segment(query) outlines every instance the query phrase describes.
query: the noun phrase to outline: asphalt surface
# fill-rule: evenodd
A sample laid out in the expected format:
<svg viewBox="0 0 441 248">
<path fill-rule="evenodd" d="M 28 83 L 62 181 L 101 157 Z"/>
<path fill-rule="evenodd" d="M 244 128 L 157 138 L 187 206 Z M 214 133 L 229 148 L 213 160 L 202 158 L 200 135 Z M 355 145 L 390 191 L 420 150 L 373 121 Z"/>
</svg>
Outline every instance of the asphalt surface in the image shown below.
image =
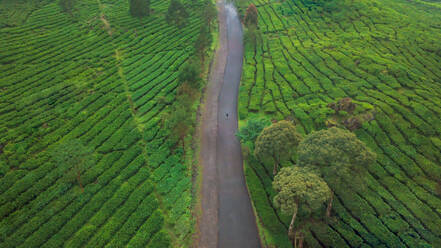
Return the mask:
<svg viewBox="0 0 441 248">
<path fill-rule="evenodd" d="M 242 248 L 253 247 L 260 247 L 260 243 L 255 218 L 247 190 L 243 170 L 240 144 L 235 135 L 238 125 L 237 108 L 239 84 L 241 79 L 243 58 L 242 27 L 233 4 L 225 4 L 222 0 L 218 1 L 220 36 L 220 46 L 215 56 L 215 61 L 211 68 L 210 80 L 206 95 L 204 112 L 202 117 L 201 134 L 201 162 L 203 166 L 202 191 L 202 215 L 199 221 L 199 247 Z"/>
</svg>

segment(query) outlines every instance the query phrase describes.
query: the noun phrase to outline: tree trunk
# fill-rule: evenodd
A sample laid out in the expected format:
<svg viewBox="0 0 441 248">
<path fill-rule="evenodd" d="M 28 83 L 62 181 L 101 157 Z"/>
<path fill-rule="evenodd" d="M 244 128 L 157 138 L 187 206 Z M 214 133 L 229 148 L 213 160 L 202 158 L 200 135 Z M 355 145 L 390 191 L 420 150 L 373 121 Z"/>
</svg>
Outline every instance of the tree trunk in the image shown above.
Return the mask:
<svg viewBox="0 0 441 248">
<path fill-rule="evenodd" d="M 299 248 L 303 248 L 303 244 L 304 236 L 302 232 L 299 238 Z"/>
<path fill-rule="evenodd" d="M 277 161 L 275 164 L 274 162 L 273 171 L 273 176 L 275 176 L 276 175 L 278 170 L 278 166 Z"/>
<path fill-rule="evenodd" d="M 298 210 L 297 208 L 296 208 L 293 214 L 291 222 L 289 228 L 288 232 L 288 236 L 292 238 L 294 226 L 295 221 Z M 295 240 L 294 238 L 294 242 L 296 242 Z"/>
<path fill-rule="evenodd" d="M 331 195 L 330 200 L 328 204 L 326 212 L 326 216 L 329 218 L 331 214 L 332 205 L 333 201 L 334 193 L 335 192 L 331 191 Z"/>
<path fill-rule="evenodd" d="M 279 160 L 275 157 L 277 156 L 273 156 L 274 161 L 275 161 L 273 169 L 273 176 L 275 176 L 277 174 L 278 170 Z"/>
</svg>

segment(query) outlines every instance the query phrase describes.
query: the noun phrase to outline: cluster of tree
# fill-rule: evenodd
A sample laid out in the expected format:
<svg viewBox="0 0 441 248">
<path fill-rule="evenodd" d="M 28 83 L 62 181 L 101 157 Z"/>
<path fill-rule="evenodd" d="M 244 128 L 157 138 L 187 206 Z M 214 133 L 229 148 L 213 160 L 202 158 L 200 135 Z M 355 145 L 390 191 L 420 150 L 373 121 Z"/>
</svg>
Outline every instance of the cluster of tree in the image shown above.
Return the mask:
<svg viewBox="0 0 441 248">
<path fill-rule="evenodd" d="M 175 100 L 168 110 L 164 112 L 163 119 L 164 124 L 171 132 L 171 136 L 177 139 L 182 146 L 185 157 L 185 138 L 193 126 L 193 113 L 195 112 L 193 108 L 195 100 L 199 97 L 203 81 L 201 77 L 201 68 L 203 67 L 206 50 L 210 47 L 212 40 L 211 27 L 216 16 L 216 9 L 211 1 L 205 0 L 201 2 L 198 2 L 200 14 L 203 20 L 199 34 L 194 44 L 195 55 L 184 64 L 181 69 L 178 76 L 178 86 Z M 184 5 L 178 0 L 171 0 L 166 17 L 167 22 L 180 26 L 185 25 L 188 14 Z"/>
<path fill-rule="evenodd" d="M 148 16 L 150 13 L 150 0 L 129 0 L 129 10 L 130 14 L 134 17 L 141 17 Z"/>
<path fill-rule="evenodd" d="M 285 214 L 293 216 L 287 233 L 297 246 L 296 233 L 294 229 L 296 218 L 300 210 L 305 220 L 321 211 L 327 203 L 326 216 L 330 216 L 332 207 L 333 193 L 333 188 L 344 183 L 345 187 L 351 186 L 359 188 L 363 186 L 362 176 L 368 166 L 375 161 L 375 154 L 351 132 L 336 127 L 311 133 L 303 139 L 301 135 L 297 133 L 295 126 L 290 121 L 281 121 L 268 125 L 268 121 L 261 119 L 253 119 L 244 127 L 240 129 L 238 136 L 243 144 L 248 144 L 254 140 L 254 146 L 251 146 L 258 161 L 264 164 L 273 164 L 274 181 L 273 186 L 277 194 L 274 199 L 274 203 Z M 295 152 L 297 156 L 294 166 L 287 166 L 278 171 L 278 167 L 283 163 L 292 159 Z M 303 241 L 299 239 L 299 247 Z"/>
<path fill-rule="evenodd" d="M 192 116 L 193 110 L 192 111 L 193 104 L 199 93 L 202 84 L 202 80 L 200 76 L 201 72 L 201 64 L 199 60 L 195 59 L 190 59 L 185 63 L 180 72 L 178 78 L 178 85 L 176 99 L 169 109 L 169 111 L 165 111 L 163 118 L 165 125 L 171 132 L 172 137 L 177 138 L 182 147 L 185 155 L 185 138 L 193 124 Z"/>
<path fill-rule="evenodd" d="M 204 1 L 202 9 L 201 7 L 203 22 L 204 20 L 204 24 L 202 25 L 201 26 L 199 34 L 195 42 L 195 47 L 196 55 L 199 57 L 203 65 L 207 49 L 208 49 L 212 42 L 212 29 L 213 21 L 215 20 L 216 16 L 216 10 L 213 4 L 209 1 Z"/>
</svg>

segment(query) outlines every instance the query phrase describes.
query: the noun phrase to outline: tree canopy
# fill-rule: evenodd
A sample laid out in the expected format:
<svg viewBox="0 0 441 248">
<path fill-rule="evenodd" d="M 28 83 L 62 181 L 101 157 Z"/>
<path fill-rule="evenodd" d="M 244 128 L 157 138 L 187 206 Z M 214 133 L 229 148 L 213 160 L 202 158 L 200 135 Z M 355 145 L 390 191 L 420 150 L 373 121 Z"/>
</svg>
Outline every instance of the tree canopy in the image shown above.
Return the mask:
<svg viewBox="0 0 441 248">
<path fill-rule="evenodd" d="M 178 78 L 180 85 L 185 84 L 187 84 L 194 89 L 199 89 L 201 86 L 202 80 L 200 76 L 201 72 L 201 68 L 200 70 L 201 65 L 195 59 L 191 59 L 186 61 L 179 73 Z"/>
<path fill-rule="evenodd" d="M 201 25 L 200 31 L 198 37 L 195 42 L 194 46 L 195 46 L 196 53 L 203 62 L 204 59 L 206 54 L 205 52 L 210 45 L 211 45 L 212 39 L 212 35 L 210 31 L 210 25 L 206 24 L 208 25 Z"/>
<path fill-rule="evenodd" d="M 256 7 L 254 4 L 250 4 L 246 11 L 244 19 L 244 23 L 247 27 L 254 26 L 254 27 L 257 26 L 258 20 L 258 12 Z"/>
<path fill-rule="evenodd" d="M 189 15 L 184 5 L 178 0 L 171 0 L 166 16 L 166 20 L 168 24 L 173 24 L 179 27 L 183 27 L 187 22 L 187 17 L 188 19 Z"/>
<path fill-rule="evenodd" d="M 210 30 L 211 30 L 211 25 L 213 21 L 216 17 L 217 15 L 217 11 L 214 4 L 210 1 L 206 1 L 204 2 L 204 6 L 202 9 L 202 15 L 208 25 Z"/>
<path fill-rule="evenodd" d="M 250 148 L 254 149 L 254 144 L 257 138 L 260 134 L 264 128 L 271 125 L 271 123 L 268 119 L 261 117 L 257 117 L 253 118 L 250 118 L 246 123 L 246 125 L 240 128 L 236 135 L 242 143 L 251 146 Z"/>
<path fill-rule="evenodd" d="M 352 133 L 346 130 L 334 127 L 332 128 L 311 133 L 298 145 L 298 164 L 302 166 L 307 166 L 311 165 L 316 166 L 321 170 L 323 174 L 336 174 L 340 176 L 344 176 L 361 170 L 375 161 L 375 154 L 362 142 Z"/>
<path fill-rule="evenodd" d="M 149 15 L 150 11 L 150 0 L 129 0 L 129 11 L 132 16 L 137 17 L 141 17 Z"/>
<path fill-rule="evenodd" d="M 289 235 L 291 236 L 297 214 L 300 208 L 304 214 L 308 216 L 314 213 L 323 207 L 324 203 L 328 201 L 331 197 L 331 191 L 325 181 L 323 181 L 320 177 L 307 167 L 290 166 L 292 167 L 283 167 L 275 177 L 273 183 L 273 187 L 277 194 L 274 198 L 274 202 L 275 206 L 281 209 L 282 213 L 293 216 L 289 228 Z"/>
<path fill-rule="evenodd" d="M 364 188 L 364 183 L 363 176 L 366 172 L 366 168 L 375 161 L 376 155 L 362 142 L 351 132 L 338 128 L 334 127 L 332 128 L 311 133 L 299 144 L 298 151 L 298 159 L 297 164 L 300 166 L 314 166 L 319 172 L 324 180 L 334 189 L 343 183 L 345 187 L 350 187 L 354 189 L 359 190 Z M 327 215 L 330 217 L 332 205 L 332 197 L 327 210 Z"/>
<path fill-rule="evenodd" d="M 59 0 L 59 4 L 63 12 L 73 13 L 72 12 L 75 2 L 75 0 Z"/>
<path fill-rule="evenodd" d="M 272 124 L 271 126 L 264 128 L 260 135 L 256 138 L 254 154 L 261 162 L 266 163 L 272 162 L 274 165 L 273 174 L 277 174 L 277 169 L 279 164 L 284 161 L 290 159 L 294 151 L 301 140 L 302 139 L 301 135 L 297 133 L 295 126 L 291 122 L 283 120 Z"/>
</svg>

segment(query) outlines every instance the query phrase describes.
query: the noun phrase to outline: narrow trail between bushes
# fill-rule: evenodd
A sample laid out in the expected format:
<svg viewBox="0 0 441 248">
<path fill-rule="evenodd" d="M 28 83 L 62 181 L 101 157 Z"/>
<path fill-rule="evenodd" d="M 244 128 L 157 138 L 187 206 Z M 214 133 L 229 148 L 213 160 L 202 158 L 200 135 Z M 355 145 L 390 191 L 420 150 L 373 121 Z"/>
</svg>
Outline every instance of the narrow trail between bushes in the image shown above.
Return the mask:
<svg viewBox="0 0 441 248">
<path fill-rule="evenodd" d="M 232 4 L 227 4 L 222 0 L 218 0 L 219 40 L 219 47 L 216 52 L 209 76 L 209 82 L 205 96 L 201 127 L 201 143 L 200 160 L 202 167 L 202 180 L 201 201 L 202 213 L 198 221 L 198 235 L 197 246 L 203 248 L 233 248 L 260 247 L 260 243 L 255 218 L 246 186 L 243 170 L 240 144 L 235 135 L 238 125 L 237 111 L 238 93 L 242 70 L 243 55 L 242 28 L 236 10 Z"/>
</svg>

